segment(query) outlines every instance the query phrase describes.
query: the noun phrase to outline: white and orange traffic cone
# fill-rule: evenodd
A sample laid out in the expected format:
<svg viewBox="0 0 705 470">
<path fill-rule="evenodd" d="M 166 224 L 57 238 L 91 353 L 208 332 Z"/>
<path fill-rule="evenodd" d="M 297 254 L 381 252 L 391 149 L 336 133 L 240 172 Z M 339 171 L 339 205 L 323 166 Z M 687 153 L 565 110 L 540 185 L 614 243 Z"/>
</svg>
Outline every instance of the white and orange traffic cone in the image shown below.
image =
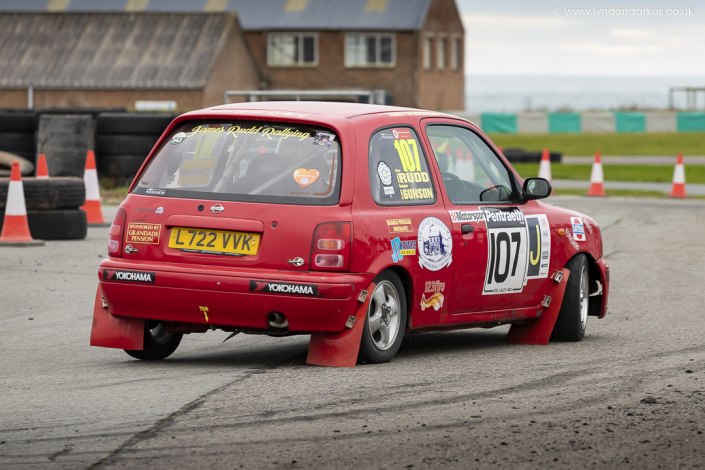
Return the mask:
<svg viewBox="0 0 705 470">
<path fill-rule="evenodd" d="M 596 152 L 595 156 L 595 160 L 592 167 L 591 176 L 591 183 L 587 196 L 607 196 L 604 187 L 604 179 L 602 166 L 600 152 Z"/>
<path fill-rule="evenodd" d="M 36 178 L 40 179 L 44 179 L 49 178 L 49 175 L 45 155 L 40 153 L 37 164 Z"/>
<path fill-rule="evenodd" d="M 84 205 L 80 209 L 84 210 L 87 214 L 87 221 L 89 225 L 106 225 L 105 221 L 103 217 L 100 199 L 100 193 L 99 184 L 95 161 L 95 156 L 93 151 L 89 150 L 87 154 L 84 177 L 84 182 L 86 190 L 86 200 Z"/>
<path fill-rule="evenodd" d="M 682 154 L 678 154 L 676 166 L 675 165 L 673 176 L 673 183 L 672 190 L 670 194 L 670 197 L 684 198 L 687 197 L 685 183 L 685 174 Z"/>
<path fill-rule="evenodd" d="M 550 157 L 548 149 L 544 149 L 542 155 L 539 168 L 539 173 L 537 177 L 547 179 L 549 182 L 552 181 L 551 168 Z"/>
<path fill-rule="evenodd" d="M 0 235 L 0 246 L 40 246 L 45 245 L 43 241 L 33 239 L 30 232 L 28 222 L 23 188 L 20 169 L 18 160 L 12 163 L 11 175 L 8 190 L 4 221 Z"/>
</svg>

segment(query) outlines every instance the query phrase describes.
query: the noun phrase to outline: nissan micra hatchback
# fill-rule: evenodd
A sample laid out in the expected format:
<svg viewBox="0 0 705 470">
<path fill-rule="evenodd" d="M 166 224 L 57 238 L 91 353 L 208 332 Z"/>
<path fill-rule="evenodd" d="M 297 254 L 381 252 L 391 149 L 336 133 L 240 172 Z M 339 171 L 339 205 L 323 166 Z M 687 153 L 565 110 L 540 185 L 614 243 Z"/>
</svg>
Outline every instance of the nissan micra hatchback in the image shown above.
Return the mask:
<svg viewBox="0 0 705 470">
<path fill-rule="evenodd" d="M 589 315 L 602 318 L 606 314 L 609 270 L 603 259 L 600 229 L 592 218 L 538 201 L 551 193 L 550 182 L 533 177 L 523 182 L 490 140 L 470 121 L 443 113 L 373 105 L 303 102 L 274 102 L 225 105 L 183 114 L 170 125 L 144 163 L 110 228 L 109 257 L 100 263 L 91 345 L 121 348 L 134 358 L 156 360 L 174 353 L 184 334 L 216 330 L 277 336 L 312 334 L 309 362 L 338 365 L 387 362 L 398 352 L 404 334 L 433 330 L 538 323 L 551 307 L 561 309 L 550 323 L 551 339 L 577 341 L 583 339 Z"/>
</svg>

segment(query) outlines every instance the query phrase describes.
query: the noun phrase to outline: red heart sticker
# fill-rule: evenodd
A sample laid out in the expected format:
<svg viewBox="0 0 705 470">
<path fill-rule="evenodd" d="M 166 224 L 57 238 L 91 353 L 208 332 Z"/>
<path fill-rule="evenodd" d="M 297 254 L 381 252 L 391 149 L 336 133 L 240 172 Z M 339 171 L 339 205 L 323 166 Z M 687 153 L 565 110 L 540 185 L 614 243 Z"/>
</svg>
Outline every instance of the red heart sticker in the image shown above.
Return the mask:
<svg viewBox="0 0 705 470">
<path fill-rule="evenodd" d="M 301 187 L 306 187 L 315 182 L 319 178 L 320 174 L 318 170 L 313 169 L 307 170 L 304 168 L 298 168 L 293 174 L 294 178 Z"/>
</svg>

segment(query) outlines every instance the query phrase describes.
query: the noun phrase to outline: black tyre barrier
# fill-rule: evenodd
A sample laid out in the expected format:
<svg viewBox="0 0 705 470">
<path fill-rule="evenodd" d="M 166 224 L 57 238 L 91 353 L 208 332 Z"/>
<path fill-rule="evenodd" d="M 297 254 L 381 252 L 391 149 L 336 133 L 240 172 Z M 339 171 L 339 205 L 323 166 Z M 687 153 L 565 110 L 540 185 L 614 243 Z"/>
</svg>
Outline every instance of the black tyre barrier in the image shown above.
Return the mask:
<svg viewBox="0 0 705 470">
<path fill-rule="evenodd" d="M 106 135 L 96 134 L 96 154 L 100 157 L 112 155 L 142 155 L 145 159 L 158 140 L 161 135 Z"/>
<path fill-rule="evenodd" d="M 96 123 L 96 131 L 98 135 L 150 135 L 159 137 L 164 131 L 175 117 L 173 114 L 154 114 L 120 113 L 103 113 L 98 116 Z"/>
<path fill-rule="evenodd" d="M 23 152 L 34 152 L 36 147 L 35 136 L 35 132 L 5 132 L 0 129 L 0 151 L 4 151 L 12 153 Z"/>
<path fill-rule="evenodd" d="M 87 217 L 85 211 L 78 209 L 69 209 L 67 210 L 53 210 L 27 211 L 28 223 L 31 235 L 34 239 L 43 240 L 57 240 L 84 239 L 87 234 Z M 4 222 L 4 210 L 0 212 L 0 231 Z"/>
<path fill-rule="evenodd" d="M 148 154 L 142 155 L 102 155 L 98 158 L 97 165 L 99 173 L 112 177 L 116 177 L 125 180 L 132 180 L 145 160 L 147 155 Z"/>
<path fill-rule="evenodd" d="M 31 210 L 76 209 L 85 203 L 85 188 L 84 181 L 79 178 L 62 177 L 56 178 L 40 179 L 29 177 L 22 180 L 25 199 L 26 209 Z M 0 180 L 0 210 L 5 210 L 9 182 L 9 178 L 4 178 Z"/>
<path fill-rule="evenodd" d="M 512 163 L 539 163 L 542 156 L 542 151 L 526 151 L 521 148 L 507 148 L 502 152 L 507 159 Z M 562 161 L 562 153 L 558 152 L 549 152 L 549 155 L 551 162 L 558 163 Z"/>
<path fill-rule="evenodd" d="M 17 133 L 34 133 L 37 129 L 37 115 L 33 112 L 19 112 L 0 112 L 0 133 L 8 133 L 12 132 Z"/>
</svg>

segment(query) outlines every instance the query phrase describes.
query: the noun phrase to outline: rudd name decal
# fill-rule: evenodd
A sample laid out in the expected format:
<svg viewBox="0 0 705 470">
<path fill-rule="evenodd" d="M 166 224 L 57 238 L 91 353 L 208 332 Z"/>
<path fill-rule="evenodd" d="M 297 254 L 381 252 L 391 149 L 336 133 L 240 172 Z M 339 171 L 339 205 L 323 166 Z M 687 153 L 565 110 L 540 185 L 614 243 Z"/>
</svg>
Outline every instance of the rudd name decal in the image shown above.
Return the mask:
<svg viewBox="0 0 705 470">
<path fill-rule="evenodd" d="M 128 282 L 144 283 L 155 284 L 156 272 L 147 272 L 129 271 L 119 270 L 103 269 L 103 280 L 109 281 Z"/>
<path fill-rule="evenodd" d="M 250 280 L 250 285 L 249 290 L 252 292 L 275 293 L 299 295 L 318 296 L 318 285 L 286 283 L 278 282 Z"/>
</svg>

